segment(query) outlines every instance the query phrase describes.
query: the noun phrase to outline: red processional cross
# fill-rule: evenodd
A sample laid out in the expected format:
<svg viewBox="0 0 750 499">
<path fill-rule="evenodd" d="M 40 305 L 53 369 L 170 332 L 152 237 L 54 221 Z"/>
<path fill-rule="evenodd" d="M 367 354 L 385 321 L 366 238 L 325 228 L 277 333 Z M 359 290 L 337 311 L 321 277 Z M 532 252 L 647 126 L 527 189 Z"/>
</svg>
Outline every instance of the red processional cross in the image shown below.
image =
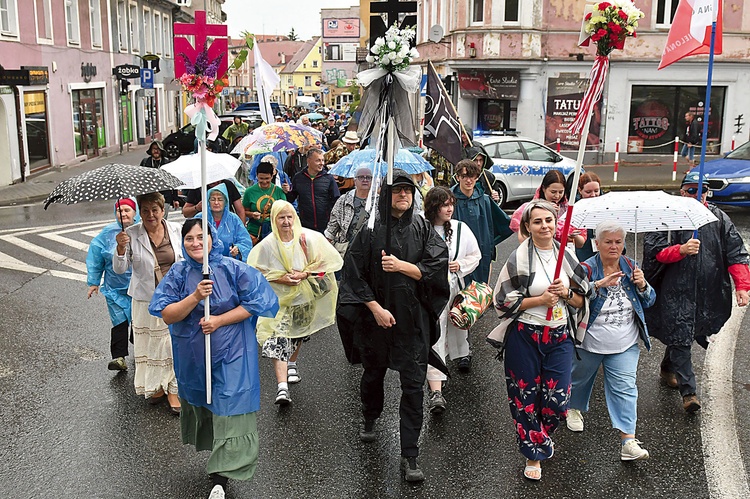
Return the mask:
<svg viewBox="0 0 750 499">
<path fill-rule="evenodd" d="M 228 67 L 227 53 L 228 49 L 227 26 L 222 24 L 206 24 L 206 11 L 195 11 L 195 24 L 181 23 L 174 23 L 174 52 L 175 78 L 179 79 L 185 72 L 185 63 L 180 54 L 184 54 L 189 60 L 194 62 L 199 54 L 208 42 L 209 36 L 211 39 L 207 52 L 209 60 L 214 60 L 223 54 L 217 73 L 218 77 L 226 74 Z M 194 45 L 185 37 L 194 36 Z"/>
</svg>

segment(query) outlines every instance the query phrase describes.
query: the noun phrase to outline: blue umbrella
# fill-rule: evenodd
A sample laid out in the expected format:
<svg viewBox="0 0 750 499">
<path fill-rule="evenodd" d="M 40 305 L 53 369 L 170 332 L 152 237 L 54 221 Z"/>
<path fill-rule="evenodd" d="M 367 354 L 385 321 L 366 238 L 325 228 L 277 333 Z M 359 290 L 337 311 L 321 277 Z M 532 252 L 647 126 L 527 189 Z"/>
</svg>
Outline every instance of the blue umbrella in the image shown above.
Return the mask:
<svg viewBox="0 0 750 499">
<path fill-rule="evenodd" d="M 359 168 L 366 167 L 371 169 L 376 175 L 385 176 L 387 171 L 387 165 L 385 161 L 381 161 L 379 166 L 375 166 L 375 149 L 366 149 L 362 150 L 356 150 L 341 159 L 330 169 L 330 174 L 347 178 L 353 178 Z M 400 149 L 397 153 L 394 160 L 394 168 L 399 168 L 410 174 L 416 174 L 435 169 L 424 158 L 405 149 Z"/>
<path fill-rule="evenodd" d="M 316 121 L 325 119 L 324 115 L 320 113 L 312 112 L 314 113 L 309 113 L 303 116 L 309 117 L 308 118 L 312 121 Z"/>
</svg>

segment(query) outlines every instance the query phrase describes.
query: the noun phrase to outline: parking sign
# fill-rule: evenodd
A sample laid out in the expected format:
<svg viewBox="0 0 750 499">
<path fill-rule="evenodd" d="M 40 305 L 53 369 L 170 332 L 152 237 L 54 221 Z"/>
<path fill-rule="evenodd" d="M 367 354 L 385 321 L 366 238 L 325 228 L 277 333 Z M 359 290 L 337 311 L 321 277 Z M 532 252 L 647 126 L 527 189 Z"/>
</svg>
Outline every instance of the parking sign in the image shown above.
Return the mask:
<svg viewBox="0 0 750 499">
<path fill-rule="evenodd" d="M 153 81 L 154 77 L 154 73 L 152 69 L 146 68 L 141 68 L 141 87 L 145 89 L 154 89 Z"/>
</svg>

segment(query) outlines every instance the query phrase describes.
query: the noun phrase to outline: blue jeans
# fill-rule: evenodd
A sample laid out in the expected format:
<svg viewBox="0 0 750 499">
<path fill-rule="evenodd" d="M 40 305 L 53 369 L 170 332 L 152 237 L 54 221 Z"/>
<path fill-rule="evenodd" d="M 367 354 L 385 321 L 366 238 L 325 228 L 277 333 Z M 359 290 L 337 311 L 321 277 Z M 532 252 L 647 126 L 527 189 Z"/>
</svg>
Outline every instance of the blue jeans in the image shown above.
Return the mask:
<svg viewBox="0 0 750 499">
<path fill-rule="evenodd" d="M 572 378 L 572 387 L 569 407 L 584 412 L 588 411 L 590 397 L 599 366 L 603 365 L 605 397 L 613 427 L 626 434 L 635 434 L 637 415 L 637 402 L 638 392 L 636 384 L 636 378 L 637 368 L 640 352 L 638 344 L 634 344 L 624 352 L 617 354 L 597 354 L 579 349 L 580 360 L 574 359 Z"/>
<path fill-rule="evenodd" d="M 681 156 L 684 157 L 688 157 L 689 161 L 694 161 L 695 146 L 683 142 L 683 144 L 681 152 Z"/>
</svg>

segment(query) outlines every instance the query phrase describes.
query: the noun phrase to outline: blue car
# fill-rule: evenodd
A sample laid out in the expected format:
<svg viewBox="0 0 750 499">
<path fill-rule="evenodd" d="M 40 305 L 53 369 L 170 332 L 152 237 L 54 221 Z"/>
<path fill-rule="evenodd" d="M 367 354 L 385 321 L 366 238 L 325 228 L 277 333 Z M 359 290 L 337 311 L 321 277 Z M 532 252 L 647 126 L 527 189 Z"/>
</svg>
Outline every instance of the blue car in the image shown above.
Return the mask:
<svg viewBox="0 0 750 499">
<path fill-rule="evenodd" d="M 708 182 L 710 201 L 716 204 L 750 207 L 750 142 L 746 142 L 728 154 L 723 158 L 710 161 L 704 164 L 704 174 L 708 174 Z M 698 171 L 700 167 L 695 167 L 691 171 Z"/>
</svg>

